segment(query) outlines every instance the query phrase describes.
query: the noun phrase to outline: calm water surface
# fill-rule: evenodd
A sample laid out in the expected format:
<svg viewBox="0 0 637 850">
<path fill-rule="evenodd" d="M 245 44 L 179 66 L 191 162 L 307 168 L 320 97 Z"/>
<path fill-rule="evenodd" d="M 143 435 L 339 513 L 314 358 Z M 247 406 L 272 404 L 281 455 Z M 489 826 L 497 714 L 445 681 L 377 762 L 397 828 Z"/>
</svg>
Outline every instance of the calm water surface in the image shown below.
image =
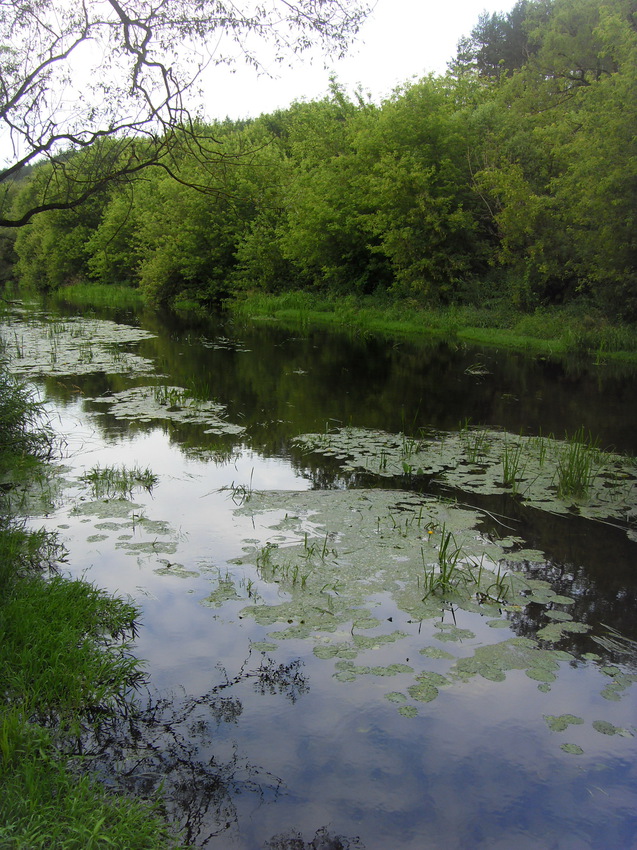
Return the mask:
<svg viewBox="0 0 637 850">
<path fill-rule="evenodd" d="M 616 653 L 592 640 L 607 625 L 636 640 L 637 543 L 620 527 L 522 507 L 516 499 L 443 492 L 484 511 L 483 528 L 495 531 L 493 516 L 505 516 L 522 542 L 541 553 L 541 560 L 518 566 L 574 601 L 568 611 L 590 631 L 565 634 L 555 647 L 567 653 L 551 681 L 539 681 L 523 669 L 508 669 L 502 680 L 476 675 L 441 688 L 435 700 L 418 702 L 416 717 L 400 714 L 389 693 L 407 692 L 415 673 L 387 671 L 390 664 L 447 675 L 451 661 L 471 657 L 479 648 L 517 637 L 533 637 L 546 620 L 544 606 L 531 604 L 520 611 L 469 611 L 441 602 L 437 619 L 415 619 L 393 593 L 375 588 L 371 594 L 378 626 L 359 633 L 373 638 L 353 660 L 368 671 L 338 679 L 352 655 L 327 657 L 319 650 L 351 642 L 355 626 L 308 636 L 297 623 L 263 623 L 245 611 L 253 604 L 282 604 L 291 595 L 245 553 L 286 537 L 287 509 L 275 515 L 251 510 L 251 495 L 264 491 L 342 490 L 350 486 L 388 487 L 388 481 L 348 477 L 336 461 L 302 453 L 290 443 L 296 435 L 347 425 L 417 436 L 421 428 L 454 431 L 462 422 L 519 433 L 563 436 L 584 425 L 604 447 L 637 454 L 635 373 L 627 369 L 472 349 L 453 344 L 396 342 L 309 329 L 290 331 L 263 323 L 186 326 L 149 314 L 118 318 L 150 333 L 142 340 L 113 345 L 146 359 L 147 371 L 89 367 L 64 374 L 62 348 L 44 365 L 25 370 L 47 401 L 55 427 L 65 439 L 64 481 L 36 525 L 56 530 L 69 550 L 68 571 L 135 600 L 143 612 L 135 653 L 148 661 L 149 695 L 140 714 L 105 740 L 117 764 L 97 762 L 105 782 L 149 793 L 164 779 L 168 807 L 195 846 L 232 850 L 315 847 L 415 850 L 637 848 L 637 717 L 634 686 L 637 652 L 625 641 Z M 223 420 L 244 430 L 225 434 L 193 422 L 122 419 L 105 400 L 134 386 L 177 386 L 223 405 Z M 101 515 L 80 476 L 93 468 L 121 465 L 149 467 L 159 480 L 151 493 L 135 491 L 131 506 L 113 499 Z M 3 334 L 15 371 L 21 372 L 20 339 L 43 349 L 70 316 L 30 311 L 5 316 Z M 439 495 L 436 481 L 390 482 L 390 486 Z M 546 718 L 570 716 L 576 719 L 557 730 Z"/>
</svg>

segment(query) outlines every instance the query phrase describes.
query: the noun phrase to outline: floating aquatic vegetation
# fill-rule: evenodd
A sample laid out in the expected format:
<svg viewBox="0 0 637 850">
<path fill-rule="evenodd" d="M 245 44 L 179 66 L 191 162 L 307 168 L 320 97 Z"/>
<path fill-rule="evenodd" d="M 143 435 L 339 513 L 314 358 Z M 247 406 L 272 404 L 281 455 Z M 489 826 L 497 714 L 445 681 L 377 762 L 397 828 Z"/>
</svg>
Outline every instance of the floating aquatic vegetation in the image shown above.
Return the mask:
<svg viewBox="0 0 637 850">
<path fill-rule="evenodd" d="M 149 423 L 155 421 L 171 421 L 176 423 L 193 424 L 204 426 L 204 434 L 242 434 L 244 427 L 229 422 L 224 418 L 226 411 L 225 406 L 214 401 L 197 399 L 184 388 L 173 386 L 140 386 L 106 396 L 95 397 L 87 400 L 94 404 L 108 406 L 108 413 L 118 419 Z"/>
<path fill-rule="evenodd" d="M 616 666 L 605 666 L 600 669 L 603 674 L 609 677 L 612 681 L 605 686 L 601 693 L 604 698 L 611 701 L 618 701 L 623 697 L 624 693 L 633 683 L 637 682 L 637 674 L 628 673 Z"/>
<path fill-rule="evenodd" d="M 154 570 L 154 574 L 162 576 L 172 576 L 180 578 L 192 578 L 197 577 L 200 575 L 198 571 L 190 570 L 186 569 L 182 564 L 172 562 L 166 559 L 159 559 L 159 562 L 163 564 L 164 566 Z"/>
<path fill-rule="evenodd" d="M 592 725 L 595 730 L 601 734 L 612 736 L 613 735 L 619 735 L 623 737 L 633 737 L 633 733 L 628 730 L 621 727 L 618 727 L 608 721 L 600 720 L 595 720 Z"/>
<path fill-rule="evenodd" d="M 278 594 L 243 607 L 240 616 L 253 618 L 266 632 L 268 643 L 295 638 L 314 640 L 313 655 L 334 665 L 334 680 L 345 683 L 365 677 L 398 678 L 401 685 L 387 690 L 387 697 L 407 718 L 415 715 L 422 704 L 436 699 L 442 687 L 460 686 L 477 677 L 494 682 L 504 681 L 510 671 L 521 671 L 547 695 L 563 667 L 575 663 L 575 655 L 553 645 L 572 632 L 588 632 L 589 624 L 576 622 L 568 611 L 575 599 L 555 592 L 547 581 L 529 578 L 507 566 L 507 549 L 474 531 L 481 513 L 432 498 L 401 491 L 357 490 L 353 491 L 308 491 L 300 493 L 254 493 L 250 501 L 237 508 L 237 515 L 249 515 L 271 534 L 265 545 L 246 541 L 245 554 L 232 563 L 254 567 L 262 584 L 278 587 Z M 451 545 L 456 567 L 463 579 L 441 594 L 428 593 L 422 578 L 423 560 L 435 571 Z M 549 622 L 532 637 L 502 636 L 502 632 L 512 628 L 511 613 L 523 612 L 527 605 L 541 606 Z M 617 700 L 634 680 L 623 670 L 609 666 L 603 669 L 607 682 L 601 695 Z M 486 590 L 498 582 L 506 581 L 507 604 L 497 604 Z M 477 629 L 485 624 L 493 631 L 494 640 L 485 644 L 484 628 L 479 638 Z M 386 617 L 388 597 L 394 606 L 392 616 Z M 414 650 L 414 627 L 422 645 Z M 394 660 L 399 653 L 407 662 Z M 372 657 L 383 656 L 382 664 Z M 387 628 L 395 620 L 398 627 Z"/>
<path fill-rule="evenodd" d="M 241 353 L 248 353 L 251 349 L 247 348 L 241 341 L 221 336 L 218 336 L 213 339 L 206 338 L 206 337 L 202 335 L 197 337 L 197 341 L 202 347 L 213 350 L 224 350 L 233 351 Z"/>
<path fill-rule="evenodd" d="M 450 684 L 449 680 L 440 674 L 429 672 L 424 672 L 415 677 L 417 684 L 413 685 L 408 688 L 409 695 L 414 699 L 421 702 L 429 702 L 433 700 L 438 696 L 440 687 Z"/>
<path fill-rule="evenodd" d="M 55 319 L 50 314 L 40 313 L 25 323 L 24 316 L 18 316 L 16 322 L 9 314 L 0 326 L 0 335 L 13 372 L 24 376 L 43 375 L 83 375 L 102 371 L 111 374 L 146 374 L 155 372 L 155 365 L 151 360 L 124 350 L 123 346 L 136 344 L 155 335 L 142 329 L 110 321 L 78 317 Z"/>
<path fill-rule="evenodd" d="M 212 608 L 219 608 L 225 603 L 229 601 L 239 600 L 243 598 L 237 589 L 231 576 L 227 575 L 223 577 L 219 576 L 217 587 L 206 597 L 199 602 L 202 606 Z"/>
<path fill-rule="evenodd" d="M 515 493 L 524 503 L 540 509 L 562 514 L 575 513 L 593 519 L 614 519 L 628 525 L 635 524 L 634 506 L 637 501 L 637 464 L 634 459 L 603 451 L 581 430 L 565 440 L 542 437 L 529 437 L 465 426 L 456 432 L 437 432 L 415 441 L 405 435 L 355 428 L 344 428 L 326 432 L 300 435 L 295 442 L 301 449 L 339 460 L 345 472 L 363 472 L 389 478 L 418 474 L 432 477 L 454 489 L 483 494 Z"/>
<path fill-rule="evenodd" d="M 570 743 L 565 743 L 561 745 L 561 748 L 564 752 L 575 755 L 580 755 L 584 754 L 584 750 L 578 745 Z"/>
<path fill-rule="evenodd" d="M 124 498 L 119 498 L 113 499 L 103 498 L 93 500 L 79 501 L 75 504 L 70 512 L 72 516 L 76 516 L 97 517 L 101 519 L 112 521 L 116 518 L 123 519 L 127 519 L 133 515 L 135 511 L 141 509 L 141 505 Z"/>
<path fill-rule="evenodd" d="M 584 724 L 583 718 L 570 714 L 564 714 L 559 716 L 549 715 L 545 715 L 544 718 L 549 728 L 552 731 L 560 732 L 565 730 L 571 725 L 580 725 Z"/>
</svg>

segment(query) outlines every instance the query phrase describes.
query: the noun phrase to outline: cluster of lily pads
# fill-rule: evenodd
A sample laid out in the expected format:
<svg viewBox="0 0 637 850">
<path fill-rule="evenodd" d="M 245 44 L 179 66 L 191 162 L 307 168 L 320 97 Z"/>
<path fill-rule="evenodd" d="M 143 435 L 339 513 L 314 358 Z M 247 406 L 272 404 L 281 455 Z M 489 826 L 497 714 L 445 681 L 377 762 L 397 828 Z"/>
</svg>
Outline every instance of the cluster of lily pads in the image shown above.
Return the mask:
<svg viewBox="0 0 637 850">
<path fill-rule="evenodd" d="M 267 637 L 256 646 L 266 652 L 281 641 L 303 639 L 314 641 L 314 656 L 334 662 L 334 679 L 345 683 L 366 676 L 382 677 L 388 681 L 386 696 L 404 716 L 416 716 L 418 705 L 436 699 L 441 689 L 479 676 L 492 681 L 503 681 L 510 670 L 521 670 L 546 693 L 564 666 L 602 660 L 596 652 L 580 658 L 558 645 L 568 633 L 587 633 L 591 626 L 576 621 L 569 611 L 575 599 L 554 592 L 548 582 L 527 577 L 521 562 L 542 560 L 541 553 L 523 548 L 517 538 L 503 538 L 495 543 L 475 531 L 479 513 L 436 499 L 399 491 L 360 490 L 352 491 L 310 491 L 303 493 L 253 493 L 249 502 L 236 510 L 250 513 L 271 533 L 265 546 L 247 545 L 236 566 L 254 566 L 262 582 L 279 587 L 279 598 L 267 602 L 253 597 L 240 613 L 264 627 Z M 427 580 L 428 571 L 440 572 L 440 551 L 450 533 L 458 553 L 455 566 L 462 579 L 447 588 L 429 592 Z M 542 625 L 534 637 L 517 636 L 513 624 L 531 603 L 543 608 Z M 413 646 L 415 632 L 419 637 L 418 661 L 382 663 L 368 661 L 376 652 L 384 658 L 391 644 Z M 602 697 L 615 700 L 637 679 L 635 675 L 607 668 Z M 510 629 L 512 635 L 485 645 L 474 630 L 479 621 L 494 629 Z M 502 588 L 499 600 L 486 590 L 495 586 Z M 232 599 L 247 599 L 237 585 Z M 222 589 L 225 599 L 230 590 L 227 574 Z M 405 684 L 399 689 L 388 684 L 395 679 Z M 392 617 L 387 617 L 387 599 L 391 600 Z M 448 652 L 454 646 L 462 652 Z"/>
<path fill-rule="evenodd" d="M 305 451 L 336 459 L 344 472 L 363 472 L 385 478 L 420 475 L 427 476 L 455 490 L 486 495 L 513 493 L 526 504 L 544 510 L 562 514 L 573 513 L 592 519 L 616 520 L 624 524 L 631 537 L 636 537 L 637 519 L 637 465 L 636 459 L 601 450 L 581 431 L 568 439 L 560 440 L 549 437 L 516 435 L 502 431 L 464 427 L 456 432 L 436 432 L 417 438 L 375 430 L 344 428 L 326 432 L 305 434 L 296 438 L 296 445 Z"/>
<path fill-rule="evenodd" d="M 25 311 L 17 304 L 4 315 L 0 331 L 2 349 L 11 362 L 12 372 L 25 377 L 48 375 L 62 376 L 83 375 L 99 372 L 139 376 L 156 374 L 156 365 L 152 360 L 125 349 L 155 336 L 149 331 L 113 321 L 80 317 L 60 319 L 44 311 Z M 224 406 L 214 401 L 199 399 L 185 388 L 158 384 L 135 386 L 117 393 L 85 399 L 97 406 L 105 408 L 117 419 L 141 422 L 164 421 L 202 425 L 206 434 L 233 435 L 241 434 L 245 429 L 226 420 Z"/>
<path fill-rule="evenodd" d="M 45 375 L 83 375 L 101 371 L 111 374 L 149 374 L 154 372 L 155 366 L 152 361 L 123 348 L 155 336 L 151 333 L 142 329 L 106 320 L 76 317 L 62 319 L 56 318 L 45 312 L 30 313 L 26 319 L 18 309 L 6 313 L 0 328 L 0 335 L 5 353 L 10 358 L 13 372 L 26 377 Z"/>
<path fill-rule="evenodd" d="M 243 427 L 228 421 L 225 417 L 226 407 L 215 401 L 196 398 L 186 388 L 164 385 L 134 387 L 115 393 L 85 399 L 93 405 L 107 409 L 109 414 L 117 419 L 145 423 L 160 421 L 204 426 L 203 433 L 210 434 L 239 435 L 245 431 Z"/>
</svg>

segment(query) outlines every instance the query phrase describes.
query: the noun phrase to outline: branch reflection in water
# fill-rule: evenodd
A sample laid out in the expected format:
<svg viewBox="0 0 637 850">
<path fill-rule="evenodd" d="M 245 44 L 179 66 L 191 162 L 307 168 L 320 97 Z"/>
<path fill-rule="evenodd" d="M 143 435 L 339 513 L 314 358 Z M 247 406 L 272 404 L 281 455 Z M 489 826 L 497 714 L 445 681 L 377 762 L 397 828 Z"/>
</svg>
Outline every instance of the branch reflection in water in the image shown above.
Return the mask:
<svg viewBox="0 0 637 850">
<path fill-rule="evenodd" d="M 135 696 L 121 716 L 108 718 L 91 737 L 83 740 L 80 749 L 83 756 L 91 760 L 100 780 L 112 788 L 148 798 L 159 797 L 167 814 L 183 832 L 184 839 L 193 846 L 203 846 L 214 837 L 237 827 L 239 821 L 234 799 L 240 795 L 253 795 L 262 805 L 275 801 L 282 790 L 282 780 L 249 761 L 235 742 L 228 743 L 215 734 L 223 724 L 238 724 L 243 711 L 242 700 L 230 693 L 231 689 L 251 680 L 256 693 L 267 695 L 281 695 L 294 703 L 310 690 L 300 659 L 280 665 L 264 655 L 255 663 L 251 652 L 236 674 L 230 675 L 222 665 L 216 666 L 222 680 L 202 695 L 178 694 L 161 695 L 148 690 L 145 697 Z"/>
</svg>

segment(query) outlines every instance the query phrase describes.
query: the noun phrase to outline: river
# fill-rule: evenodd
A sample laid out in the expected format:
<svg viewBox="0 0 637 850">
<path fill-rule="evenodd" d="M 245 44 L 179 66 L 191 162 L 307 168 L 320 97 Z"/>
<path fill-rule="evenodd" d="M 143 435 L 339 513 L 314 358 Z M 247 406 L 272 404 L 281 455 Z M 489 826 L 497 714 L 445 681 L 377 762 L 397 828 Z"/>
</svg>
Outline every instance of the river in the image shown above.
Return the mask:
<svg viewBox="0 0 637 850">
<path fill-rule="evenodd" d="M 302 847 L 431 850 L 637 849 L 637 573 L 637 398 L 634 368 L 472 348 L 452 342 L 409 342 L 301 326 L 292 330 L 264 322 L 186 322 L 154 313 L 90 312 L 15 302 L 0 321 L 8 367 L 37 388 L 62 446 L 56 474 L 30 506 L 30 524 L 56 532 L 68 553 L 63 570 L 133 599 L 142 612 L 134 653 L 147 661 L 148 691 L 139 694 L 137 711 L 94 741 L 94 767 L 105 783 L 144 794 L 162 788 L 168 810 L 194 846 L 221 850 L 297 850 Z M 585 493 L 569 493 L 558 477 L 578 430 L 592 464 Z M 108 471 L 138 471 L 123 484 Z"/>
</svg>

